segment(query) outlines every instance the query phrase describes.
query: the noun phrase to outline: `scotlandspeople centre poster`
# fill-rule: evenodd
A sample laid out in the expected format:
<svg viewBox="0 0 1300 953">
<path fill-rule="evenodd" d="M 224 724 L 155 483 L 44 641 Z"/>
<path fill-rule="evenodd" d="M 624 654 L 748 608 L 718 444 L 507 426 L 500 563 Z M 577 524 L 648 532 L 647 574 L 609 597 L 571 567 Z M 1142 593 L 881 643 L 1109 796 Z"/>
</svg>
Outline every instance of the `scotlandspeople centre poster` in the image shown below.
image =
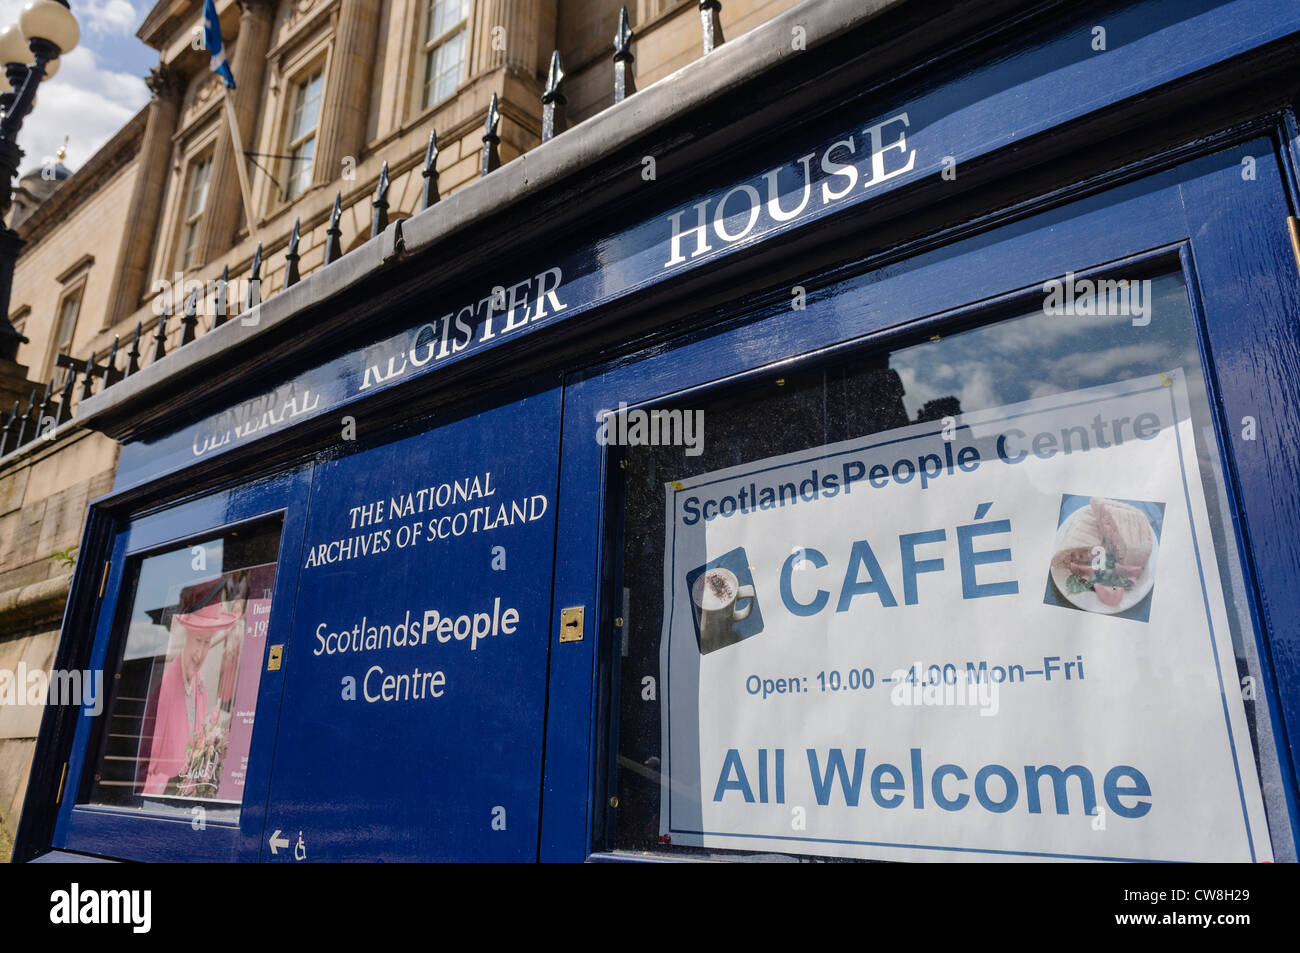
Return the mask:
<svg viewBox="0 0 1300 953">
<path fill-rule="evenodd" d="M 665 608 L 661 649 L 662 747 L 661 830 L 674 844 L 885 859 L 1112 859 L 1178 861 L 1259 861 L 1271 854 L 1195 447 L 1184 376 L 1179 370 L 871 435 L 695 477 L 666 487 Z"/>
</svg>

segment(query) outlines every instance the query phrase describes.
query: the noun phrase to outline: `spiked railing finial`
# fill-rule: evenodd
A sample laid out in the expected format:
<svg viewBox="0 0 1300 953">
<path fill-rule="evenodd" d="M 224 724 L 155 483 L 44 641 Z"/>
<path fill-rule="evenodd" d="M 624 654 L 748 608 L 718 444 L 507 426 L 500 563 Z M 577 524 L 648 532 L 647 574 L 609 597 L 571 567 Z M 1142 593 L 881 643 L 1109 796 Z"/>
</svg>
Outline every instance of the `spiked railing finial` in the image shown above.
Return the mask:
<svg viewBox="0 0 1300 953">
<path fill-rule="evenodd" d="M 154 348 L 152 358 L 153 363 L 162 360 L 166 355 L 167 322 L 170 315 L 170 306 L 167 306 L 159 316 L 154 338 Z M 83 399 L 88 395 L 83 391 Z"/>
<path fill-rule="evenodd" d="M 631 46 L 634 36 L 629 23 L 627 7 L 623 6 L 620 11 L 617 29 L 614 40 L 614 54 L 615 78 L 614 101 L 619 102 L 636 92 L 634 79 L 631 68 L 634 57 Z"/>
<path fill-rule="evenodd" d="M 22 446 L 29 439 L 27 431 L 30 423 L 32 412 L 36 405 L 36 401 L 37 389 L 33 389 L 30 394 L 27 406 L 24 412 L 19 417 L 17 436 L 15 444 L 15 448 Z"/>
<path fill-rule="evenodd" d="M 226 264 L 217 283 L 215 305 L 215 312 L 211 328 L 219 327 L 229 319 L 229 265 Z"/>
<path fill-rule="evenodd" d="M 71 418 L 71 407 L 76 381 L 76 372 L 73 366 L 65 366 L 66 372 L 58 403 L 59 405 L 56 420 L 56 425 L 62 423 Z M 76 362 L 77 366 L 82 362 Z"/>
<path fill-rule="evenodd" d="M 431 130 L 422 173 L 423 180 L 422 195 L 422 208 L 427 208 L 439 201 L 438 172 L 436 166 L 436 162 L 439 152 L 436 135 L 436 130 Z"/>
<path fill-rule="evenodd" d="M 121 380 L 125 375 L 117 366 L 117 354 L 119 346 L 119 336 L 115 335 L 107 357 L 104 372 L 104 388 L 109 387 Z"/>
<path fill-rule="evenodd" d="M 125 375 L 129 376 L 138 372 L 140 368 L 139 360 L 141 355 L 140 346 L 140 341 L 142 333 L 142 322 L 138 322 L 133 336 L 131 348 L 128 354 L 128 364 Z"/>
<path fill-rule="evenodd" d="M 261 278 L 261 269 L 263 261 L 263 252 L 262 243 L 258 242 L 251 264 L 248 292 L 245 301 L 244 310 L 249 311 L 261 302 L 260 286 Z"/>
<path fill-rule="evenodd" d="M 299 268 L 300 220 L 296 219 L 291 234 L 289 245 L 286 254 L 286 263 L 284 285 L 285 289 L 290 288 L 300 280 Z"/>
<path fill-rule="evenodd" d="M 11 445 L 11 438 L 16 425 L 19 412 L 19 401 L 15 399 L 13 409 L 0 432 L 0 456 L 4 456 L 11 450 L 16 448 L 16 444 Z"/>
<path fill-rule="evenodd" d="M 500 167 L 499 142 L 500 144 L 499 131 L 500 116 L 497 93 L 493 92 L 485 121 L 482 142 L 480 175 L 485 176 Z"/>
<path fill-rule="evenodd" d="M 180 346 L 184 346 L 196 340 L 196 331 L 198 323 L 198 288 L 194 288 L 185 300 L 183 314 L 181 319 L 182 333 Z"/>
<path fill-rule="evenodd" d="M 703 53 L 707 55 L 724 42 L 720 18 L 721 0 L 699 0 L 698 4 L 701 16 L 702 26 Z"/>
<path fill-rule="evenodd" d="M 0 433 L 0 456 L 3 456 L 12 450 L 17 448 L 17 443 L 12 439 L 19 415 L 20 402 L 15 399 L 13 408 Z"/>
<path fill-rule="evenodd" d="M 16 428 L 20 410 L 20 402 L 15 399 L 13 408 L 0 433 L 0 456 L 3 456 L 12 450 L 17 449 L 17 442 L 12 439 Z"/>
<path fill-rule="evenodd" d="M 559 50 L 555 49 L 552 55 L 546 85 L 541 97 L 543 106 L 542 121 L 542 142 L 548 141 L 567 127 L 565 112 L 567 101 L 562 89 L 565 74 L 562 65 Z"/>
<path fill-rule="evenodd" d="M 386 160 L 382 166 L 372 205 L 373 209 L 371 232 L 372 238 L 383 232 L 388 224 L 388 195 L 390 184 L 388 165 Z"/>
<path fill-rule="evenodd" d="M 80 400 L 84 401 L 92 395 L 94 378 L 99 373 L 99 369 L 96 364 L 94 355 L 93 353 L 88 356 L 84 367 L 82 385 L 80 395 Z"/>
<path fill-rule="evenodd" d="M 51 405 L 54 388 L 54 380 L 52 377 L 47 383 L 37 414 L 36 423 L 36 430 L 33 437 L 41 436 L 46 432 L 45 428 L 48 421 L 57 424 L 51 414 Z"/>
<path fill-rule="evenodd" d="M 326 231 L 326 240 L 323 263 L 327 265 L 341 257 L 341 230 L 340 226 L 341 210 L 341 192 L 337 192 L 331 212 L 329 225 Z"/>
</svg>

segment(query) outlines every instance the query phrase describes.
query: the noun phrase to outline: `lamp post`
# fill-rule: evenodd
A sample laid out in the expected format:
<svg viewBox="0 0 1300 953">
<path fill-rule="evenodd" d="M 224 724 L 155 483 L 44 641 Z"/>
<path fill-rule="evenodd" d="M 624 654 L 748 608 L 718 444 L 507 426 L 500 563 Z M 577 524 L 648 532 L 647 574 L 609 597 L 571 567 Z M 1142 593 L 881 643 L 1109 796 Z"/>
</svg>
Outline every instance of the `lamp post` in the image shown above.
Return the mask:
<svg viewBox="0 0 1300 953">
<path fill-rule="evenodd" d="M 21 12 L 18 23 L 0 31 L 0 58 L 12 90 L 0 95 L 0 209 L 0 359 L 15 360 L 19 345 L 27 340 L 11 324 L 8 317 L 12 282 L 16 260 L 23 243 L 15 231 L 2 223 L 11 207 L 13 183 L 24 155 L 16 141 L 23 122 L 33 107 L 37 86 L 57 69 L 58 58 L 75 47 L 79 39 L 79 28 L 66 0 L 30 0 Z"/>
</svg>

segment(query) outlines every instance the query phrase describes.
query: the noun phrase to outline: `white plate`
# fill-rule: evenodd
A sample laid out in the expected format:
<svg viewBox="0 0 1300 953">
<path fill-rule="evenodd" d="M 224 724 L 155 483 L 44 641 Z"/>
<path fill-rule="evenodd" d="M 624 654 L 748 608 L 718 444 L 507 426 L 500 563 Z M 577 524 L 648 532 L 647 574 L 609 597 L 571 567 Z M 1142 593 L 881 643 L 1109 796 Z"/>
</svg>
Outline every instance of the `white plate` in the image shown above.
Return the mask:
<svg viewBox="0 0 1300 953">
<path fill-rule="evenodd" d="M 1060 595 L 1073 605 L 1083 610 L 1103 614 L 1115 614 L 1125 611 L 1140 602 L 1151 590 L 1154 584 L 1154 571 L 1159 551 L 1158 536 L 1152 526 L 1152 551 L 1143 571 L 1135 581 L 1134 586 L 1126 591 L 1117 605 L 1109 606 L 1103 603 L 1093 590 L 1086 590 L 1076 593 L 1069 592 L 1067 582 L 1071 574 L 1069 567 L 1051 567 L 1051 577 Z M 1085 504 L 1069 516 L 1058 529 L 1053 550 L 1053 558 L 1060 549 L 1063 541 L 1074 520 L 1089 507 Z M 1143 516 L 1150 521 L 1145 512 L 1139 509 Z"/>
</svg>

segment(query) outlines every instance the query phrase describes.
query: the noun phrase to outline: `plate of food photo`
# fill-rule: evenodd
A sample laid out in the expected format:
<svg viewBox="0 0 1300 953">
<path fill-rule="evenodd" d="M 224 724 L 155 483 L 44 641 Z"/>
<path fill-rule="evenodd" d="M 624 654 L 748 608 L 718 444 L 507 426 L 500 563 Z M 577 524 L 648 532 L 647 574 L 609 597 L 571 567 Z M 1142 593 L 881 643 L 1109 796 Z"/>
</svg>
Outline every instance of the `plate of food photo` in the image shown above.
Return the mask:
<svg viewBox="0 0 1300 953">
<path fill-rule="evenodd" d="M 1058 591 L 1069 603 L 1082 610 L 1104 614 L 1117 614 L 1135 606 L 1151 591 L 1154 583 L 1154 569 L 1159 549 L 1157 536 L 1146 513 L 1136 507 L 1118 500 L 1095 497 L 1067 517 L 1058 529 L 1051 568 L 1051 577 Z"/>
</svg>

